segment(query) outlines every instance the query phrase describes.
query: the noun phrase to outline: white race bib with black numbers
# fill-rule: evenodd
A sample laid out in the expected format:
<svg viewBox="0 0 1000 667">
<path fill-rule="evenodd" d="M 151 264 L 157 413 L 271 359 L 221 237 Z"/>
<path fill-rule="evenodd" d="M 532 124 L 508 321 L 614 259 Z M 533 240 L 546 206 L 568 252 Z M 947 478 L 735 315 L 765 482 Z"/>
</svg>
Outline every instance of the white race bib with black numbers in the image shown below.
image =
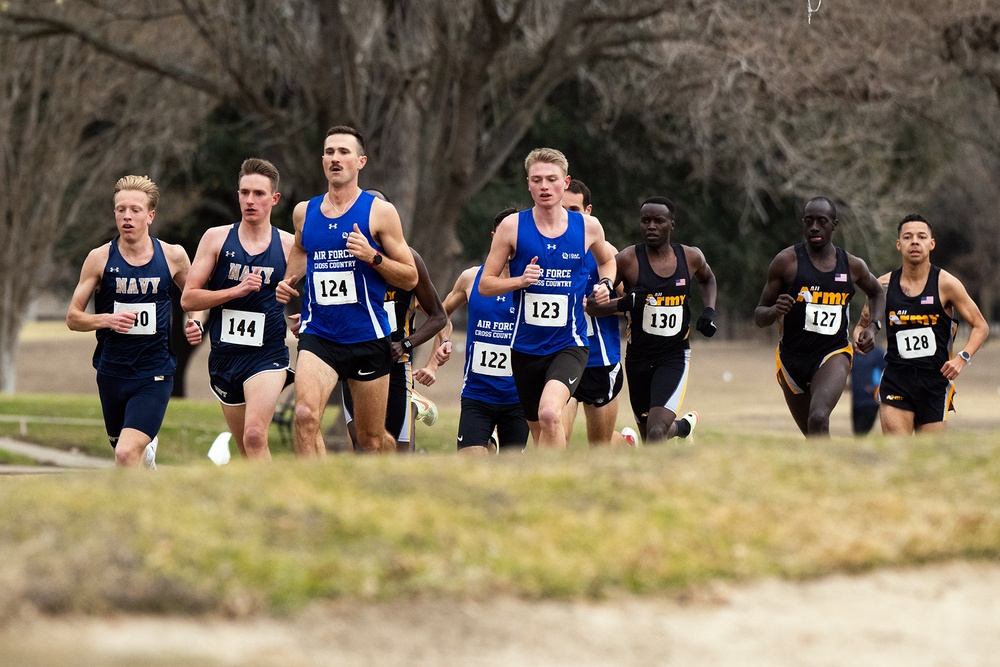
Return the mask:
<svg viewBox="0 0 1000 667">
<path fill-rule="evenodd" d="M 524 300 L 525 313 L 524 318 L 526 324 L 545 327 L 565 327 L 568 321 L 568 295 L 526 293 Z"/>
<path fill-rule="evenodd" d="M 510 377 L 512 373 L 510 359 L 510 346 L 499 345 L 476 341 L 473 345 L 473 351 L 472 368 L 473 372 L 483 375 L 498 377 Z"/>
<path fill-rule="evenodd" d="M 397 324 L 395 301 L 384 302 L 384 309 L 387 313 L 389 325 L 389 331 L 395 332 Z"/>
<path fill-rule="evenodd" d="M 805 313 L 806 311 L 804 330 L 825 335 L 833 335 L 839 333 L 843 327 L 841 321 L 843 310 L 843 305 L 805 303 Z"/>
<path fill-rule="evenodd" d="M 357 303 L 357 295 L 354 271 L 323 271 L 313 273 L 313 282 L 316 299 L 316 303 L 320 305 L 340 305 Z"/>
<path fill-rule="evenodd" d="M 265 314 L 256 312 L 222 309 L 222 323 L 220 341 L 224 343 L 257 347 L 263 347 L 264 337 Z"/>
<path fill-rule="evenodd" d="M 133 326 L 130 330 L 124 333 L 128 335 L 151 335 L 156 333 L 157 314 L 156 311 L 156 303 L 124 303 L 115 301 L 114 306 L 114 312 L 130 311 L 137 312 L 137 317 Z"/>
<path fill-rule="evenodd" d="M 930 327 L 919 327 L 895 332 L 898 354 L 904 359 L 914 359 L 934 356 L 937 352 L 936 343 L 936 338 L 933 331 Z"/>
<path fill-rule="evenodd" d="M 647 334 L 665 337 L 674 337 L 680 332 L 683 321 L 683 306 L 655 306 L 646 304 L 643 309 L 642 316 L 642 330 Z"/>
</svg>

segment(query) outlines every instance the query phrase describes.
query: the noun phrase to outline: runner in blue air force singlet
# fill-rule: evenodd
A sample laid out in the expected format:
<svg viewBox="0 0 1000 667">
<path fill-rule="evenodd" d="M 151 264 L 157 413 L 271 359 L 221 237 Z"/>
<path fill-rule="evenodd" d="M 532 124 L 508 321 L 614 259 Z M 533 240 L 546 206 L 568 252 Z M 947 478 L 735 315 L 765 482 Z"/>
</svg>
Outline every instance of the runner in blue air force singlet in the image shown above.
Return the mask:
<svg viewBox="0 0 1000 667">
<path fill-rule="evenodd" d="M 519 212 L 515 255 L 510 261 L 511 276 L 521 276 L 536 255 L 543 274 L 535 284 L 513 292 L 517 318 L 512 346 L 517 352 L 534 355 L 549 355 L 569 347 L 587 347 L 587 327 L 583 301 L 591 286 L 587 285 L 589 272 L 584 261 L 586 250 L 585 226 L 582 214 L 567 210 L 568 222 L 566 231 L 556 239 L 542 236 L 535 224 L 531 209 Z"/>
<path fill-rule="evenodd" d="M 511 370 L 510 347 L 516 315 L 513 295 L 509 293 L 500 296 L 484 297 L 479 294 L 479 284 L 483 270 L 481 266 L 474 280 L 468 302 L 468 316 L 465 367 L 461 397 L 498 405 L 510 405 L 519 403 L 518 396 Z"/>
<path fill-rule="evenodd" d="M 151 260 L 144 266 L 132 266 L 122 256 L 118 247 L 119 237 L 110 242 L 109 254 L 102 278 L 95 295 L 95 313 L 110 313 L 125 310 L 138 311 L 138 316 L 132 329 L 127 333 L 119 333 L 109 329 L 97 329 L 97 346 L 92 361 L 99 374 L 126 379 L 137 379 L 158 376 L 172 376 L 176 368 L 176 357 L 170 349 L 170 320 L 171 308 L 170 289 L 172 282 L 171 271 L 159 241 L 152 237 L 154 253 Z"/>
<path fill-rule="evenodd" d="M 342 217 L 330 218 L 322 213 L 321 204 L 325 195 L 317 196 L 308 202 L 301 237 L 307 260 L 305 287 L 303 298 L 301 333 L 307 333 L 341 344 L 374 341 L 390 335 L 388 316 L 383 306 L 386 288 L 386 282 L 379 273 L 365 262 L 356 259 L 346 250 L 347 238 L 356 223 L 374 249 L 381 252 L 381 247 L 374 240 L 369 229 L 371 207 L 375 197 L 369 193 L 362 191 L 352 206 Z"/>
<path fill-rule="evenodd" d="M 617 313 L 602 317 L 595 317 L 587 315 L 587 329 L 589 349 L 587 368 L 613 366 L 621 361 L 620 319 Z M 600 277 L 596 260 L 589 249 L 586 254 L 586 262 L 589 273 L 587 285 L 591 287 L 598 284 Z M 614 298 L 615 294 L 609 295 Z"/>
</svg>

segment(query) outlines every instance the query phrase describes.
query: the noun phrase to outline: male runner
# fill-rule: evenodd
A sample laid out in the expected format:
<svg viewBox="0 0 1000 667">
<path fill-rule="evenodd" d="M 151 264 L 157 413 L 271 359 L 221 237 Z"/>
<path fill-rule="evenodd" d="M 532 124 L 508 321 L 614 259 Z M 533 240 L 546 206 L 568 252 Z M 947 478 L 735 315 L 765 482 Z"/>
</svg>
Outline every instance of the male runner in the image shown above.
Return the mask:
<svg viewBox="0 0 1000 667">
<path fill-rule="evenodd" d="M 621 445 L 630 444 L 615 429 L 618 412 L 618 397 L 624 382 L 624 375 L 621 363 L 621 345 L 619 317 L 616 312 L 602 317 L 587 316 L 587 328 L 589 351 L 588 361 L 579 385 L 564 409 L 563 419 L 567 442 L 570 439 L 580 403 L 584 405 L 588 442 L 591 447 L 610 444 Z M 567 187 L 563 197 L 563 207 L 568 210 L 590 215 L 592 211 L 591 190 L 579 179 L 572 179 Z M 587 252 L 586 260 L 590 274 L 588 282 L 596 285 L 599 281 L 597 266 L 592 253 Z M 610 252 L 617 253 L 616 249 L 609 244 Z"/>
<path fill-rule="evenodd" d="M 884 291 L 864 261 L 835 246 L 831 239 L 839 222 L 835 205 L 828 197 L 815 197 L 806 204 L 801 225 L 805 241 L 784 249 L 772 260 L 759 303 L 755 310 L 754 321 L 761 329 L 779 321 L 779 344 L 777 350 L 777 377 L 794 420 L 804 436 L 828 437 L 830 416 L 845 389 L 853 352 L 849 336 L 849 305 L 857 284 L 866 294 L 872 312 L 881 312 L 885 302 Z M 865 353 L 872 349 L 881 323 L 876 318 L 858 332 L 855 343 L 859 351 Z"/>
<path fill-rule="evenodd" d="M 409 248 L 417 269 L 418 280 L 415 288 L 406 290 L 387 285 L 384 306 L 389 318 L 393 363 L 390 375 L 390 383 L 385 425 L 388 432 L 396 437 L 396 452 L 411 453 L 415 450 L 415 417 L 418 407 L 411 401 L 413 384 L 412 370 L 413 350 L 432 338 L 445 326 L 448 318 L 422 258 L 413 248 Z M 353 398 L 349 388 L 345 388 L 343 395 L 345 416 L 352 443 L 356 443 L 356 433 L 353 421 Z M 414 329 L 416 311 L 418 307 L 425 314 L 425 319 L 418 328 Z M 384 194 L 376 190 L 367 191 L 385 201 L 389 201 Z"/>
<path fill-rule="evenodd" d="M 192 311 L 211 310 L 209 320 L 211 351 L 208 364 L 211 388 L 220 402 L 227 424 L 242 456 L 253 459 L 270 459 L 268 432 L 278 398 L 289 377 L 289 352 L 285 342 L 286 330 L 283 305 L 275 297 L 276 284 L 285 274 L 287 257 L 295 238 L 290 234 L 271 225 L 271 212 L 281 197 L 278 191 L 279 172 L 271 162 L 257 158 L 248 158 L 240 165 L 238 194 L 242 216 L 239 222 L 207 229 L 200 241 L 181 301 L 183 308 Z"/>
<path fill-rule="evenodd" d="M 896 246 L 902 257 L 902 267 L 880 277 L 879 282 L 886 290 L 884 319 L 887 335 L 886 367 L 879 386 L 880 418 L 883 433 L 887 435 L 910 434 L 914 432 L 944 432 L 947 427 L 948 412 L 954 409 L 954 381 L 987 339 L 990 327 L 962 283 L 954 275 L 930 263 L 930 254 L 936 245 L 931 224 L 923 216 L 910 214 L 898 224 Z M 957 354 L 952 354 L 958 323 L 956 315 L 973 327 L 967 343 Z M 862 312 L 857 329 L 868 326 L 872 320 L 867 306 Z"/>
<path fill-rule="evenodd" d="M 584 301 L 589 293 L 600 303 L 609 301 L 615 269 L 614 256 L 605 240 L 603 228 L 595 217 L 565 210 L 562 206 L 563 193 L 570 180 L 567 160 L 559 150 L 541 147 L 530 152 L 525 161 L 529 191 L 534 202 L 532 208 L 507 217 L 498 227 L 479 283 L 481 296 L 499 296 L 513 292 L 517 318 L 512 344 L 512 366 L 519 397 L 537 447 L 566 448 L 566 438 L 562 420 L 563 409 L 579 383 L 587 362 L 588 354 Z M 585 254 L 589 249 L 599 266 L 600 285 L 589 285 Z M 510 277 L 502 277 L 503 268 L 510 261 Z"/>
<path fill-rule="evenodd" d="M 700 248 L 671 242 L 671 235 L 676 226 L 674 202 L 664 197 L 650 197 L 640 207 L 640 229 L 645 242 L 624 248 L 616 257 L 618 279 L 622 282 L 626 295 L 616 301 L 611 309 L 626 313 L 628 321 L 628 339 L 625 364 L 632 410 L 643 442 L 655 443 L 674 437 L 688 438 L 698 421 L 698 413 L 691 411 L 677 419 L 686 388 L 690 366 L 689 340 L 691 315 L 689 301 L 692 278 L 697 281 L 705 307 L 695 326 L 704 335 L 711 338 L 716 332 L 714 309 L 717 295 L 716 279 Z M 591 313 L 606 313 L 609 306 L 587 308 Z"/>
<path fill-rule="evenodd" d="M 169 291 L 171 281 L 183 290 L 191 262 L 181 246 L 162 242 L 150 236 L 149 229 L 154 219 L 159 197 L 158 187 L 146 176 L 129 175 L 118 180 L 114 189 L 114 209 L 118 236 L 108 243 L 91 250 L 85 261 L 67 313 L 66 324 L 72 331 L 96 331 L 97 345 L 93 358 L 106 429 L 118 466 L 155 468 L 156 437 L 161 425 L 173 386 L 176 358 L 169 345 L 171 303 Z M 201 342 L 201 323 L 189 318 L 185 327 L 187 341 L 193 345 Z M 92 294 L 95 300 L 95 313 L 87 313 L 86 309 Z"/>
<path fill-rule="evenodd" d="M 478 288 L 483 272 L 483 265 L 466 269 L 456 281 L 454 287 L 444 300 L 444 308 L 450 319 L 438 335 L 436 351 L 423 369 L 417 371 L 414 378 L 429 387 L 436 379 L 436 369 L 450 359 L 452 348 L 449 338 L 452 330 L 451 314 L 468 303 L 466 352 L 461 399 L 461 412 L 457 438 L 458 452 L 463 455 L 484 455 L 490 453 L 491 437 L 496 432 L 496 446 L 499 452 L 522 451 L 527 443 L 529 428 L 521 407 L 513 377 L 510 346 L 516 320 L 513 295 L 505 294 L 489 297 L 480 295 Z M 494 231 L 504 218 L 518 211 L 514 208 L 504 208 L 493 220 Z M 500 277 L 510 277 L 505 266 Z"/>
<path fill-rule="evenodd" d="M 300 203 L 294 209 L 295 242 L 290 252 L 286 276 L 275 292 L 282 304 L 300 293 L 294 288 L 299 276 L 305 274 L 305 281 L 296 370 L 295 449 L 298 456 L 325 456 L 326 451 L 320 431 L 321 421 L 330 393 L 341 378 L 346 378 L 355 400 L 355 424 L 360 448 L 369 452 L 395 451 L 395 438 L 384 429 L 392 358 L 388 317 L 383 305 L 387 283 L 408 290 L 417 284 L 417 269 L 402 233 L 401 221 L 393 205 L 361 190 L 358 184 L 359 174 L 367 162 L 363 135 L 349 126 L 336 126 L 327 131 L 322 162 L 328 182 L 328 193 Z"/>
</svg>

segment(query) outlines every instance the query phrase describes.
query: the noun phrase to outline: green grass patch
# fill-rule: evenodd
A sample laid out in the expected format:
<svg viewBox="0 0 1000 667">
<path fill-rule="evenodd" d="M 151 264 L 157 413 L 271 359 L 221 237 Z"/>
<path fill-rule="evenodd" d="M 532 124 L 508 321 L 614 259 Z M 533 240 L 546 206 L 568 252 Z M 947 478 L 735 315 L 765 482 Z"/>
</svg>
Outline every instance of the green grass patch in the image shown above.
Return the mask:
<svg viewBox="0 0 1000 667">
<path fill-rule="evenodd" d="M 561 455 L 537 452 L 475 460 L 440 454 L 405 457 L 332 456 L 317 462 L 280 457 L 269 466 L 238 461 L 217 469 L 201 453 L 194 464 L 161 466 L 157 472 L 116 469 L 0 479 L 0 584 L 4 589 L 0 619 L 30 605 L 50 613 L 162 612 L 167 613 L 283 614 L 297 611 L 313 600 L 345 598 L 380 600 L 427 595 L 473 599 L 502 594 L 531 598 L 596 599 L 620 594 L 683 595 L 714 580 L 741 581 L 767 576 L 801 578 L 961 558 L 996 558 L 1000 553 L 1000 447 L 996 434 L 959 433 L 935 438 L 805 441 L 800 439 L 705 432 L 695 445 L 672 445 L 634 450 L 572 450 Z"/>
</svg>

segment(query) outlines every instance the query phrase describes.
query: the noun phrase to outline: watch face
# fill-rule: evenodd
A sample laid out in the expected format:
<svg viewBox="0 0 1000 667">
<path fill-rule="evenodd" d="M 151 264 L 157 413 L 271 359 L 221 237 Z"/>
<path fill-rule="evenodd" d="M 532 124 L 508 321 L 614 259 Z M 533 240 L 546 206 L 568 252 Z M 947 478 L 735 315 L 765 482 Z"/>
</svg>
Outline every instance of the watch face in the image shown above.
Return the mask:
<svg viewBox="0 0 1000 667">
<path fill-rule="evenodd" d="M 381 253 L 376 253 L 376 254 L 373 260 L 373 264 L 376 265 L 380 265 L 382 262 L 383 257 Z"/>
</svg>

